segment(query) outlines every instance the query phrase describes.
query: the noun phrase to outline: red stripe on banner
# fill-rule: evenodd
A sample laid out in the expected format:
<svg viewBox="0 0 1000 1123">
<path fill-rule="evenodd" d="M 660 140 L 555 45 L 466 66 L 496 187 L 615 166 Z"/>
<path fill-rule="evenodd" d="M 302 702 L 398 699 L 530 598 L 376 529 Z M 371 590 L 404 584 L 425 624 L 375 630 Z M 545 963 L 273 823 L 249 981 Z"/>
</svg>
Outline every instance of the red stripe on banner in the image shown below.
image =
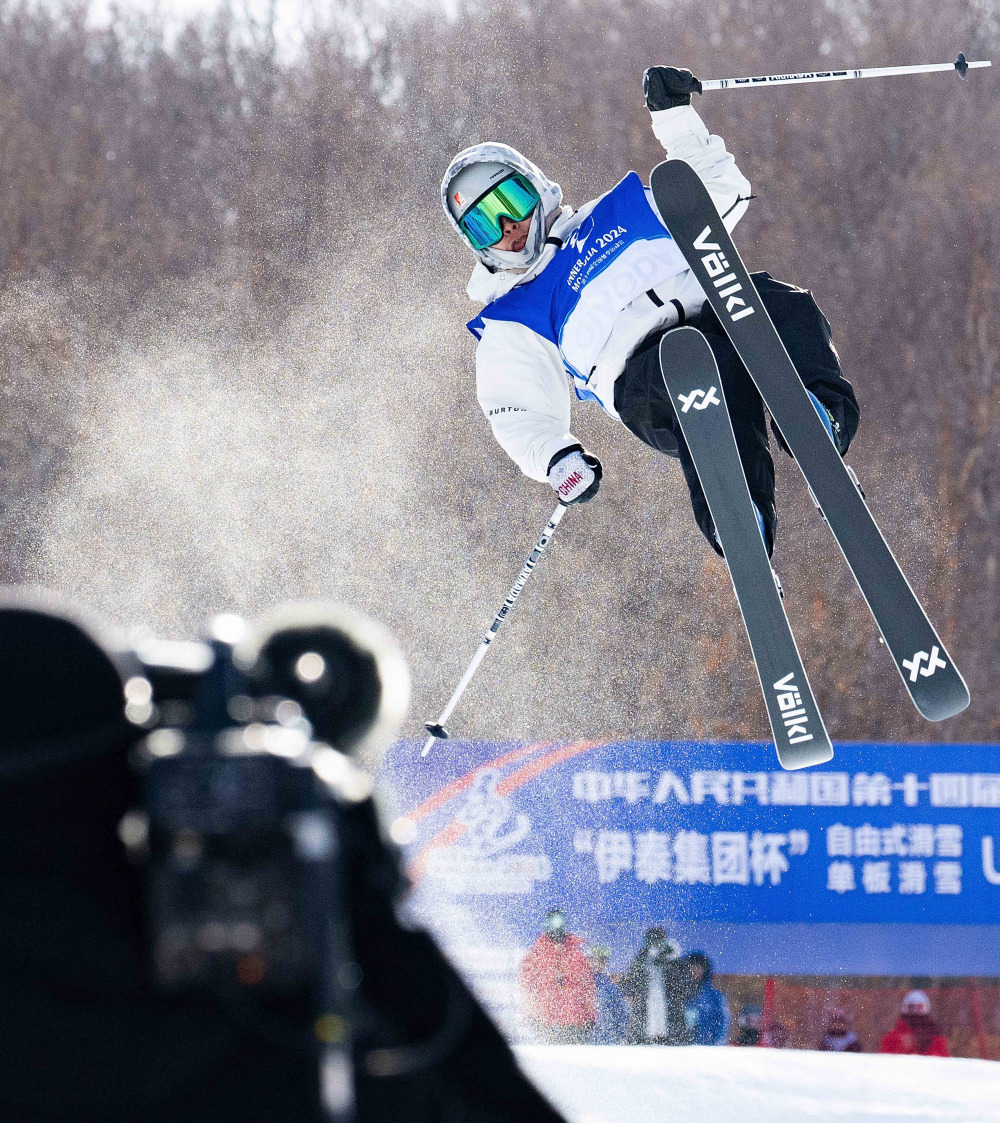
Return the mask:
<svg viewBox="0 0 1000 1123">
<path fill-rule="evenodd" d="M 441 830 L 424 846 L 406 870 L 411 883 L 415 886 L 425 875 L 431 852 L 435 849 L 446 847 L 455 843 L 467 830 L 466 825 L 454 820 Z"/>
<path fill-rule="evenodd" d="M 588 751 L 593 748 L 606 743 L 602 741 L 583 741 L 564 746 L 541 757 L 506 777 L 496 785 L 497 795 L 505 796 L 561 762 Z"/>
<path fill-rule="evenodd" d="M 478 766 L 462 776 L 444 786 L 417 806 L 413 811 L 405 813 L 404 817 L 414 823 L 421 821 L 457 795 L 471 787 L 477 774 L 485 768 L 498 767 L 523 759 L 545 749 L 551 742 L 540 742 L 510 752 Z"/>
</svg>

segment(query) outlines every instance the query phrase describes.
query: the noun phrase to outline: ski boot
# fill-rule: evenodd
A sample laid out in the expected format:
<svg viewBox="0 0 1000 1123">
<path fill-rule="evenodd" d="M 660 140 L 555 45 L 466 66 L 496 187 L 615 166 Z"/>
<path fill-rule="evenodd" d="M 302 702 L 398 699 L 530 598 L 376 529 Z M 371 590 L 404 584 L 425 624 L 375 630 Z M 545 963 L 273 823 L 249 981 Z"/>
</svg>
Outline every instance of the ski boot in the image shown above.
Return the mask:
<svg viewBox="0 0 1000 1123">
<path fill-rule="evenodd" d="M 758 526 L 761 536 L 767 549 L 767 536 L 765 523 L 763 517 L 756 504 L 754 502 L 753 507 Z M 772 565 L 771 569 L 776 588 L 781 599 L 784 600 L 784 593 L 782 584 L 778 575 Z M 716 545 L 722 550 L 722 546 L 716 531 L 715 536 Z"/>
<path fill-rule="evenodd" d="M 839 443 L 836 435 L 839 431 L 839 426 L 832 414 L 819 400 L 812 392 L 807 389 L 808 394 L 831 440 L 839 450 Z M 866 498 L 865 493 L 853 468 L 845 464 L 848 473 L 862 498 Z M 823 513 L 813 491 L 809 487 L 809 493 L 817 509 L 825 520 Z"/>
</svg>

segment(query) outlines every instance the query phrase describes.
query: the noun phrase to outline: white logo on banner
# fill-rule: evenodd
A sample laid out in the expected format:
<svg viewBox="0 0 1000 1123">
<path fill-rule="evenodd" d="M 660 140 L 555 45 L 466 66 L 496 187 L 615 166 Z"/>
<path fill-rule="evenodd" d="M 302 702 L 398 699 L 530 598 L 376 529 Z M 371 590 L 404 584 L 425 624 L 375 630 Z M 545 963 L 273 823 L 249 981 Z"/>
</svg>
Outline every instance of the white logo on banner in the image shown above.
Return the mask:
<svg viewBox="0 0 1000 1123">
<path fill-rule="evenodd" d="M 690 409 L 703 410 L 712 404 L 721 404 L 716 392 L 716 386 L 711 386 L 708 392 L 698 388 L 688 394 L 678 394 L 678 398 L 683 403 L 681 413 L 687 413 Z"/>
<path fill-rule="evenodd" d="M 915 653 L 910 660 L 902 659 L 902 666 L 910 672 L 909 678 L 911 682 L 916 682 L 918 674 L 928 677 L 932 676 L 937 669 L 944 669 L 948 664 L 939 657 L 939 649 L 938 645 L 933 645 L 930 655 L 922 650 Z M 922 664 L 925 659 L 929 662 L 927 668 L 922 668 Z"/>
<path fill-rule="evenodd" d="M 499 794 L 496 789 L 502 775 L 498 770 L 487 769 L 477 775 L 465 802 L 456 814 L 456 821 L 466 828 L 464 839 L 455 845 L 435 850 L 430 856 L 427 869 L 428 875 L 441 881 L 445 889 L 453 894 L 526 895 L 534 890 L 536 882 L 548 880 L 551 875 L 551 861 L 544 853 L 509 853 L 529 836 L 532 826 L 527 815 L 516 810 L 512 800 Z"/>
<path fill-rule="evenodd" d="M 530 821 L 525 814 L 516 812 L 511 799 L 500 796 L 495 789 L 502 775 L 494 770 L 487 770 L 477 775 L 465 803 L 456 815 L 456 820 L 467 828 L 467 847 L 478 857 L 491 856 L 514 847 L 526 837 L 530 830 Z"/>
</svg>

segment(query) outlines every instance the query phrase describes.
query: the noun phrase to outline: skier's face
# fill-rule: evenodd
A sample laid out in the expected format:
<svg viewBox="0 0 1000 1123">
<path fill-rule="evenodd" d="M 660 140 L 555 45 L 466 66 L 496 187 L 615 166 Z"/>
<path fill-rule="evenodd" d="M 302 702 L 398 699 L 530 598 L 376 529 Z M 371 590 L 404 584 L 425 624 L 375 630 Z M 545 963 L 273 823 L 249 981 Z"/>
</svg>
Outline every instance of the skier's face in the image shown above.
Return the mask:
<svg viewBox="0 0 1000 1123">
<path fill-rule="evenodd" d="M 519 252 L 523 250 L 526 244 L 531 223 L 532 215 L 530 214 L 519 222 L 515 222 L 506 216 L 502 215 L 499 220 L 504 235 L 494 248 L 504 251 Z"/>
</svg>

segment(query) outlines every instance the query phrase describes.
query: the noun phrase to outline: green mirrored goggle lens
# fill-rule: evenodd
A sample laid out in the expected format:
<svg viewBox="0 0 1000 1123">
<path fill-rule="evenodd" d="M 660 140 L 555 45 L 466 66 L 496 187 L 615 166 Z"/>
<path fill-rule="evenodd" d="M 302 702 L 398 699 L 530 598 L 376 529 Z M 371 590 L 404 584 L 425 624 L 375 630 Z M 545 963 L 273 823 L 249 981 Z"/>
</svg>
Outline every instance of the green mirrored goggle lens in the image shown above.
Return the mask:
<svg viewBox="0 0 1000 1123">
<path fill-rule="evenodd" d="M 496 244 L 503 236 L 500 221 L 501 215 L 519 223 L 530 214 L 540 201 L 539 193 L 526 178 L 518 174 L 514 174 L 493 187 L 489 192 L 474 204 L 459 221 L 459 225 L 475 249 L 480 250 Z"/>
</svg>

